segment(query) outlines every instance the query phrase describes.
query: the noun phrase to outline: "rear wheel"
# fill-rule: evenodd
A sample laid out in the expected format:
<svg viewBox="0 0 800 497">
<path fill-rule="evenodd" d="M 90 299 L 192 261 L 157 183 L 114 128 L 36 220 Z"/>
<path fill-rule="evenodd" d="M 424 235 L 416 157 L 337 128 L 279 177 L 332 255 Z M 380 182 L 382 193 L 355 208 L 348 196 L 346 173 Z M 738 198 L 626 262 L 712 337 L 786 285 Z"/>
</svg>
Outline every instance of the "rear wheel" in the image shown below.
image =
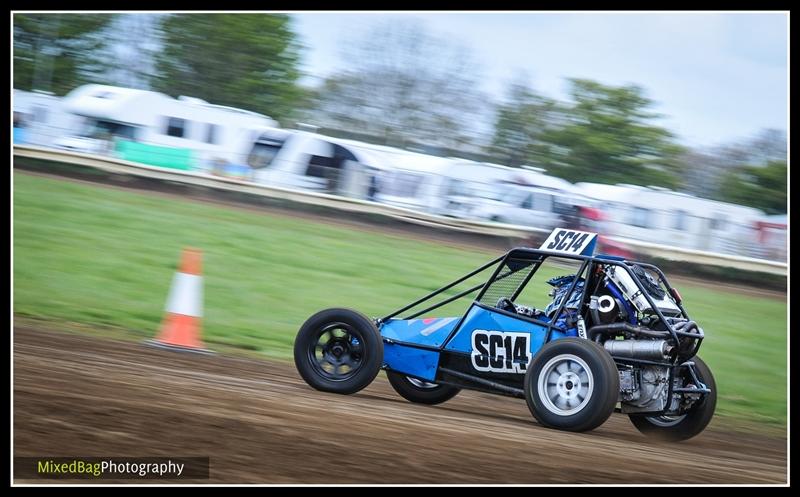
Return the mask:
<svg viewBox="0 0 800 497">
<path fill-rule="evenodd" d="M 383 346 L 380 334 L 373 322 L 361 313 L 348 309 L 328 309 L 315 314 L 304 323 L 297 335 L 294 346 L 294 360 L 299 373 L 308 384 L 317 390 L 346 394 L 354 393 L 364 388 L 372 382 L 377 375 L 383 363 Z"/>
<path fill-rule="evenodd" d="M 398 394 L 411 402 L 432 405 L 442 403 L 452 398 L 459 393 L 460 389 L 452 386 L 432 383 L 413 378 L 397 372 L 387 371 L 387 376 L 391 385 Z"/>
<path fill-rule="evenodd" d="M 678 416 L 658 416 L 630 415 L 630 420 L 641 433 L 656 439 L 675 442 L 690 439 L 703 431 L 711 420 L 715 411 L 717 394 L 715 381 L 709 368 L 699 357 L 691 358 L 695 365 L 695 371 L 699 380 L 712 391 L 693 404 L 685 414 Z M 683 368 L 685 376 L 684 385 L 691 385 L 693 380 L 687 369 Z"/>
<path fill-rule="evenodd" d="M 527 404 L 534 417 L 544 426 L 571 431 L 588 431 L 600 426 L 609 418 L 617 402 L 619 390 L 619 378 L 616 366 L 608 352 L 594 342 L 577 338 L 565 338 L 553 341 L 543 346 L 531 363 L 525 376 L 524 391 Z"/>
</svg>

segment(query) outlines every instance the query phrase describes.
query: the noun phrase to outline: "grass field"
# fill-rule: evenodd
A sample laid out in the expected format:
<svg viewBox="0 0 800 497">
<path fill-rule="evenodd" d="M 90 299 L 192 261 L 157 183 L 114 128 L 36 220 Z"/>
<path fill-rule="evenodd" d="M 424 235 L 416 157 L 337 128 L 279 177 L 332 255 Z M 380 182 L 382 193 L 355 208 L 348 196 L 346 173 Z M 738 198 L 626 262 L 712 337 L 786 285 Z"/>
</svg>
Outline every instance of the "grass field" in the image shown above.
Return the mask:
<svg viewBox="0 0 800 497">
<path fill-rule="evenodd" d="M 204 301 L 204 339 L 211 345 L 226 344 L 285 359 L 290 357 L 294 335 L 306 317 L 326 307 L 352 307 L 372 316 L 384 314 L 494 258 L 499 254 L 446 246 L 374 232 L 297 219 L 92 186 L 16 173 L 14 179 L 14 313 L 20 316 L 125 329 L 132 338 L 152 337 L 158 329 L 169 287 L 182 247 L 193 246 L 203 249 Z M 681 285 L 686 308 L 708 335 L 700 354 L 714 371 L 719 390 L 718 412 L 724 416 L 776 426 L 786 426 L 787 338 L 786 301 Z M 465 306 L 456 302 L 440 315 L 458 315 Z M 549 268 L 548 275 L 563 274 L 564 270 Z M 543 308 L 545 301 L 530 303 Z M 535 291 L 546 294 L 543 285 Z"/>
</svg>

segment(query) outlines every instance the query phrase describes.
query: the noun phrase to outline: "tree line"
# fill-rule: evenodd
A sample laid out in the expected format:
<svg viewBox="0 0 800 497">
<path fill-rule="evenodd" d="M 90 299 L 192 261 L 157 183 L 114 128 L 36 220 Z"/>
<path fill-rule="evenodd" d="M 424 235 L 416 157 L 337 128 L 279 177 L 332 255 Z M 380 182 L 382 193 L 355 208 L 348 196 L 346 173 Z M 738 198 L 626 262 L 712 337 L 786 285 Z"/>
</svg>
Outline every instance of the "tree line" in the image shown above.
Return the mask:
<svg viewBox="0 0 800 497">
<path fill-rule="evenodd" d="M 705 149 L 682 146 L 673 133 L 661 125 L 645 89 L 635 85 L 613 86 L 586 79 L 569 79 L 569 101 L 551 99 L 530 87 L 523 73 L 507 85 L 505 97 L 496 103 L 481 90 L 482 69 L 465 45 L 433 35 L 419 21 L 393 21 L 347 39 L 342 48 L 342 67 L 313 86 L 301 84 L 303 46 L 287 14 L 14 14 L 14 88 L 45 90 L 61 96 L 82 84 L 92 82 L 151 89 L 173 96 L 186 95 L 267 114 L 289 128 L 300 121 L 316 125 L 331 134 L 445 155 L 460 155 L 512 166 L 543 166 L 549 174 L 569 180 L 663 186 L 707 197 L 754 206 L 771 213 L 786 213 L 787 189 L 786 134 L 769 129 L 746 141 Z"/>
</svg>

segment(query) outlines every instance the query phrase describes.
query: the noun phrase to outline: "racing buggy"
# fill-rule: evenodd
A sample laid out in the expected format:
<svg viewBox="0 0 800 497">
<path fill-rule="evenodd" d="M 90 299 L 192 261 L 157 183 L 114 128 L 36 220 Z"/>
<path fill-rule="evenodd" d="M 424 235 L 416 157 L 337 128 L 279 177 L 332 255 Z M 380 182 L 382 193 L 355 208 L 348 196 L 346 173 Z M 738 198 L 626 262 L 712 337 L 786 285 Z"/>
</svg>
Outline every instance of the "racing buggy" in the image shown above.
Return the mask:
<svg viewBox="0 0 800 497">
<path fill-rule="evenodd" d="M 609 255 L 593 255 L 597 234 L 556 228 L 539 248 L 515 248 L 445 286 L 385 316 L 372 319 L 351 309 L 326 309 L 312 316 L 302 325 L 294 344 L 294 361 L 301 376 L 313 389 L 350 395 L 368 386 L 383 368 L 392 387 L 409 402 L 439 404 L 468 389 L 524 398 L 534 418 L 545 427 L 573 431 L 589 431 L 603 424 L 614 411 L 627 414 L 635 427 L 646 435 L 673 441 L 688 439 L 702 432 L 714 415 L 717 389 L 710 369 L 697 355 L 704 337 L 702 329 L 687 314 L 680 295 L 656 266 Z M 460 317 L 420 318 L 437 309 L 457 305 L 460 298 L 470 301 Z M 525 304 L 538 292 L 545 295 L 543 309 Z M 457 286 L 483 275 L 479 283 L 458 291 Z"/>
</svg>

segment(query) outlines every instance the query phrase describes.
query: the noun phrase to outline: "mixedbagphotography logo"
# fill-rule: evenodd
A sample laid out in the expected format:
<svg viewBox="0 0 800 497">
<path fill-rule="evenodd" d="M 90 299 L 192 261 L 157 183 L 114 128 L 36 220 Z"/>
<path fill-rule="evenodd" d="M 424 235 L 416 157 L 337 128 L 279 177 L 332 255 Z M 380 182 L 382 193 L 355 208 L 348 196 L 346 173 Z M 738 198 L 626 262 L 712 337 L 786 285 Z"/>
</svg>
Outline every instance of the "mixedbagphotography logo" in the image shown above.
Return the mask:
<svg viewBox="0 0 800 497">
<path fill-rule="evenodd" d="M 209 479 L 210 457 L 149 457 L 141 458 L 119 457 L 14 457 L 14 471 L 16 479 L 129 479 L 133 480 L 148 479 L 166 479 L 170 480 L 181 479 Z"/>
</svg>

